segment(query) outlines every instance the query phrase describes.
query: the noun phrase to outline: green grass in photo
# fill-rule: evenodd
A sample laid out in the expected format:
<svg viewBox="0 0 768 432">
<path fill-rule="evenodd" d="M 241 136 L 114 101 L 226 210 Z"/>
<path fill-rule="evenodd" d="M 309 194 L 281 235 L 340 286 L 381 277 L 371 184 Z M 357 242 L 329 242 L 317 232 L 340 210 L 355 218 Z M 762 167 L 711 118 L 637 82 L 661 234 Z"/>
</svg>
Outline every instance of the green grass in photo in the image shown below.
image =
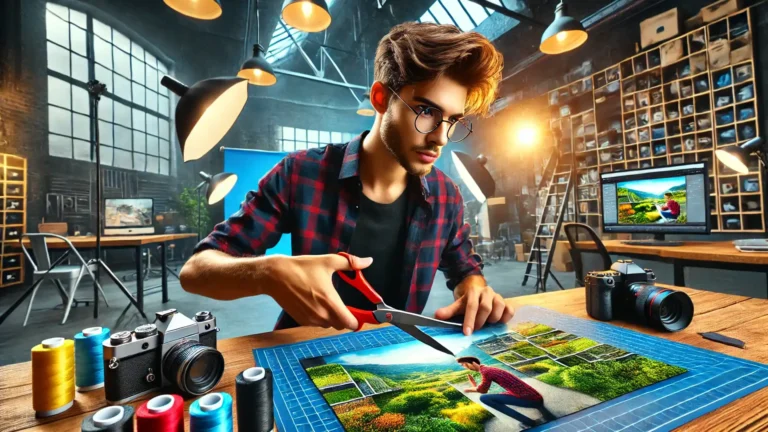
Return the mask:
<svg viewBox="0 0 768 432">
<path fill-rule="evenodd" d="M 356 387 L 335 391 L 323 394 L 323 397 L 327 400 L 329 404 L 333 404 L 343 402 L 354 399 L 362 397 L 362 395 Z"/>
<path fill-rule="evenodd" d="M 337 364 L 325 364 L 327 365 L 318 366 L 305 369 L 309 376 L 318 388 L 328 387 L 327 386 L 345 383 L 350 381 L 350 378 L 343 367 Z"/>
<path fill-rule="evenodd" d="M 597 345 L 597 342 L 589 339 L 583 338 L 579 338 L 564 344 L 559 345 L 548 348 L 548 351 L 558 356 L 563 356 L 574 353 L 582 351 L 590 347 Z"/>
</svg>

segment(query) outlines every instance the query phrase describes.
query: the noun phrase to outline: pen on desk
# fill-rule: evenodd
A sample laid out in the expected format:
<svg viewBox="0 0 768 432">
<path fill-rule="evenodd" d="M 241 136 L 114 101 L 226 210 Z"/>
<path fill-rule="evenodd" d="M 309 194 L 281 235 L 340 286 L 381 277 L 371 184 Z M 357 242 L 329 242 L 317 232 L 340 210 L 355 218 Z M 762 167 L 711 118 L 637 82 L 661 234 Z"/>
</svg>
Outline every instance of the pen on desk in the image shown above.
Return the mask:
<svg viewBox="0 0 768 432">
<path fill-rule="evenodd" d="M 725 336 L 718 333 L 710 332 L 704 333 L 699 333 L 703 338 L 717 342 L 727 345 L 732 346 L 739 348 L 744 349 L 746 348 L 746 344 L 741 340 Z"/>
</svg>

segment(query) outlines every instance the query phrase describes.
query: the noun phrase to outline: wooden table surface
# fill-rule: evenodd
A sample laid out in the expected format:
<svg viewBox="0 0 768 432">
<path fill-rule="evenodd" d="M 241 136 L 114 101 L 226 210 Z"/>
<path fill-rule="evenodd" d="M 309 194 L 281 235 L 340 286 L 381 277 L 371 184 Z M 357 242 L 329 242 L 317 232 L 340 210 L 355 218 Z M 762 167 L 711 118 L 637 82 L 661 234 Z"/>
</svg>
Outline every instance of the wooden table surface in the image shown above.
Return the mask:
<svg viewBox="0 0 768 432">
<path fill-rule="evenodd" d="M 621 240 L 602 240 L 609 253 L 633 255 L 643 255 L 674 259 L 681 259 L 693 261 L 713 261 L 729 263 L 760 265 L 768 264 L 768 252 L 741 252 L 734 247 L 732 241 L 692 242 L 685 242 L 680 246 L 651 246 L 629 245 L 623 244 Z M 595 247 L 592 242 L 578 242 L 579 247 L 584 248 Z M 563 242 L 569 247 L 569 243 Z"/>
<path fill-rule="evenodd" d="M 680 288 L 690 295 L 695 305 L 695 317 L 690 326 L 681 332 L 669 334 L 617 320 L 613 324 L 683 343 L 762 363 L 768 363 L 768 301 L 685 288 Z M 89 413 L 106 406 L 103 389 L 77 395 L 74 406 L 64 413 L 48 419 L 36 419 L 32 407 L 30 362 L 0 367 L 0 431 L 78 431 L 83 418 Z M 235 396 L 235 376 L 245 369 L 255 364 L 251 349 L 298 342 L 339 333 L 334 330 L 314 328 L 298 328 L 222 340 L 218 345 L 226 360 L 224 376 L 214 391 L 225 391 Z M 765 388 L 693 421 L 678 429 L 686 431 L 746 430 L 762 431 L 768 430 L 768 388 Z M 508 299 L 513 306 L 536 305 L 589 320 L 586 314 L 584 288 L 568 290 L 544 293 Z M 703 339 L 697 333 L 707 331 L 715 331 L 747 342 L 747 349 L 742 350 Z M 136 407 L 152 396 L 148 395 L 131 404 Z M 188 428 L 188 410 L 193 398 L 186 402 Z M 374 328 L 367 324 L 366 329 Z"/>
<path fill-rule="evenodd" d="M 124 236 L 101 236 L 101 244 L 104 247 L 132 247 L 191 238 L 198 236 L 194 233 L 178 233 L 176 234 L 158 234 L 146 235 Z M 68 236 L 67 239 L 77 248 L 94 248 L 96 245 L 96 236 Z M 50 249 L 67 248 L 68 246 L 65 241 L 57 238 L 47 238 L 46 243 Z M 29 240 L 25 238 L 23 241 L 25 246 L 30 246 Z"/>
</svg>

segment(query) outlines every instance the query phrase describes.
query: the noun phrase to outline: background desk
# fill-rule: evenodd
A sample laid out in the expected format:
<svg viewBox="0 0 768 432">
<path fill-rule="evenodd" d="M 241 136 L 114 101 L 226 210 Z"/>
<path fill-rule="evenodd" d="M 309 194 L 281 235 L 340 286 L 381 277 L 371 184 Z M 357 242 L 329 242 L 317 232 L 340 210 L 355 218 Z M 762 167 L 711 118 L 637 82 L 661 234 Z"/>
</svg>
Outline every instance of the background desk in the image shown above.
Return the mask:
<svg viewBox="0 0 768 432">
<path fill-rule="evenodd" d="M 604 244 L 609 253 L 671 263 L 674 269 L 674 277 L 673 284 L 677 286 L 685 286 L 684 267 L 697 267 L 743 271 L 761 272 L 766 275 L 766 292 L 768 296 L 768 252 L 741 252 L 736 249 L 731 241 L 707 242 L 686 242 L 681 246 L 647 246 L 627 245 L 618 240 L 605 240 Z M 579 248 L 589 248 L 590 242 L 579 243 Z"/>
<path fill-rule="evenodd" d="M 193 233 L 143 235 L 133 236 L 101 236 L 101 249 L 135 249 L 135 262 L 137 275 L 143 275 L 142 248 L 156 244 L 160 246 L 160 258 L 162 275 L 161 279 L 162 293 L 162 303 L 169 301 L 168 296 L 166 256 L 166 246 L 168 242 L 198 237 Z M 67 238 L 78 251 L 96 249 L 96 236 L 72 236 Z M 136 300 L 142 310 L 144 305 L 144 285 L 142 276 L 137 276 L 136 289 Z M 47 239 L 46 242 L 49 249 L 67 249 L 68 245 L 61 239 Z M 25 239 L 24 243 L 25 247 L 30 247 L 30 242 Z"/>
<path fill-rule="evenodd" d="M 679 288 L 690 295 L 695 305 L 695 317 L 691 325 L 683 331 L 673 334 L 665 333 L 619 321 L 612 324 L 734 356 L 764 363 L 768 363 L 768 332 L 764 331 L 768 323 L 768 301 L 686 288 Z M 0 420 L 0 431 L 64 431 L 79 430 L 83 417 L 105 406 L 103 389 L 77 394 L 74 406 L 58 416 L 42 420 L 36 419 L 32 407 L 31 384 L 31 364 L 27 362 L 0 367 L 0 406 L 4 409 Z M 235 396 L 235 377 L 243 370 L 254 365 L 252 349 L 292 343 L 338 334 L 336 331 L 316 328 L 297 328 L 218 341 L 218 347 L 225 357 L 225 371 L 221 381 L 214 391 L 223 391 Z M 768 430 L 768 387 L 701 417 L 679 429 L 689 431 L 706 431 L 723 429 L 738 430 Z M 507 301 L 514 306 L 536 305 L 586 319 L 585 296 L 583 288 L 513 298 Z M 747 349 L 743 350 L 702 339 L 697 332 L 717 331 L 728 336 L 739 338 L 747 343 Z M 132 403 L 136 407 L 154 395 L 147 395 Z M 188 409 L 194 398 L 185 403 L 188 430 Z M 236 419 L 236 406 L 233 412 Z"/>
</svg>

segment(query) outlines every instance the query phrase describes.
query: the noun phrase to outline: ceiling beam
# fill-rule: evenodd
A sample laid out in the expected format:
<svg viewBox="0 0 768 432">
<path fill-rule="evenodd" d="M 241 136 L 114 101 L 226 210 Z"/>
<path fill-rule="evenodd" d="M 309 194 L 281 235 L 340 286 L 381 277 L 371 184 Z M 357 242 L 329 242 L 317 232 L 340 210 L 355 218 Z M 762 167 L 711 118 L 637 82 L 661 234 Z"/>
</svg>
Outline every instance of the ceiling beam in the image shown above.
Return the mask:
<svg viewBox="0 0 768 432">
<path fill-rule="evenodd" d="M 526 15 L 520 13 L 509 9 L 503 6 L 500 6 L 487 0 L 468 0 L 479 5 L 487 8 L 506 16 L 517 20 L 523 22 L 539 27 L 546 28 L 547 24 L 542 23 L 539 21 Z"/>
</svg>

